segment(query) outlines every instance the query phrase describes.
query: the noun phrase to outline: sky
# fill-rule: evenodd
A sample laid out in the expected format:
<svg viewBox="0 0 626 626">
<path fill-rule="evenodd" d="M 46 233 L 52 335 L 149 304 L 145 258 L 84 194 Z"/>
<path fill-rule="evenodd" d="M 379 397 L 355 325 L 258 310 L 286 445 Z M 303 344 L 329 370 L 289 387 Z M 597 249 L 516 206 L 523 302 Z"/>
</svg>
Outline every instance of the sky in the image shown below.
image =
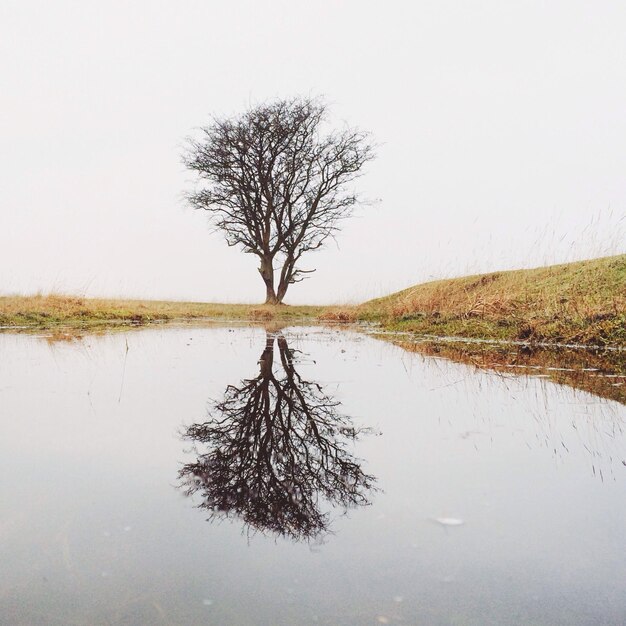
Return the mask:
<svg viewBox="0 0 626 626">
<path fill-rule="evenodd" d="M 299 95 L 323 97 L 331 108 L 331 123 L 352 125 L 372 133 L 379 149 L 358 183 L 362 196 L 370 200 L 345 222 L 336 242 L 304 259 L 303 267 L 318 270 L 307 280 L 290 288 L 287 303 L 350 303 L 385 294 L 418 282 L 478 272 L 534 266 L 626 252 L 626 3 L 619 1 L 538 0 L 328 1 L 275 0 L 177 1 L 136 0 L 132 2 L 0 0 L 0 294 L 64 292 L 82 295 L 257 303 L 266 296 L 255 257 L 227 247 L 220 232 L 212 232 L 206 213 L 186 207 L 184 195 L 194 181 L 180 161 L 186 138 L 215 115 L 231 117 L 260 102 Z"/>
</svg>

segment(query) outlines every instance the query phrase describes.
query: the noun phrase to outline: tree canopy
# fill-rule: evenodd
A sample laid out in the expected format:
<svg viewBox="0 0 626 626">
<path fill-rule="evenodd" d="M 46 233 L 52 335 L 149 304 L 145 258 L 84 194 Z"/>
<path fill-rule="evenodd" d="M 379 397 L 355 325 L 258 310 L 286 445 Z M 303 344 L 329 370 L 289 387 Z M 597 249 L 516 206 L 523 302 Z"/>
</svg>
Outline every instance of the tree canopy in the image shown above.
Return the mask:
<svg viewBox="0 0 626 626">
<path fill-rule="evenodd" d="M 300 264 L 303 255 L 318 249 L 339 230 L 339 222 L 350 215 L 359 198 L 351 184 L 361 175 L 364 164 L 375 156 L 367 133 L 351 128 L 324 131 L 328 108 L 320 99 L 296 98 L 275 101 L 250 108 L 240 116 L 229 118 L 214 118 L 208 126 L 201 128 L 199 138 L 190 139 L 184 158 L 184 164 L 198 175 L 198 187 L 187 196 L 192 207 L 209 211 L 213 225 L 224 233 L 228 246 L 241 246 L 244 252 L 254 254 L 260 258 L 259 271 L 266 287 L 266 303 L 281 303 L 290 285 L 300 281 L 312 270 L 304 270 Z"/>
</svg>

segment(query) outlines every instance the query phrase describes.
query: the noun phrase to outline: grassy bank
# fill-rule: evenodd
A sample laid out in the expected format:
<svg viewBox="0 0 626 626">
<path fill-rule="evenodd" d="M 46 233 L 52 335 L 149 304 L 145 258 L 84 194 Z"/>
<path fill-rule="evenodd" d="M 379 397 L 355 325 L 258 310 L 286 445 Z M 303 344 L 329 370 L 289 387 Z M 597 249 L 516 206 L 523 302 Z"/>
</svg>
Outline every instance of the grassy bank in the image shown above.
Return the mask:
<svg viewBox="0 0 626 626">
<path fill-rule="evenodd" d="M 326 309 L 322 307 L 306 306 L 270 306 L 133 300 L 90 299 L 59 295 L 39 295 L 27 297 L 0 297 L 0 326 L 19 327 L 48 328 L 61 325 L 98 326 L 121 324 L 142 324 L 158 322 L 205 319 L 254 320 L 314 320 Z"/>
<path fill-rule="evenodd" d="M 388 329 L 443 336 L 513 340 L 626 346 L 626 255 L 610 257 L 528 270 L 506 271 L 425 283 L 357 307 L 353 314 L 359 319 L 379 322 Z"/>
<path fill-rule="evenodd" d="M 605 258 L 529 270 L 508 271 L 430 282 L 353 307 L 289 306 L 240 305 L 154 301 L 89 299 L 58 295 L 41 295 L 29 297 L 0 297 L 0 326 L 46 328 L 62 325 L 97 326 L 203 319 L 301 321 L 376 322 L 386 329 L 425 335 L 595 345 L 626 346 L 626 255 Z"/>
</svg>

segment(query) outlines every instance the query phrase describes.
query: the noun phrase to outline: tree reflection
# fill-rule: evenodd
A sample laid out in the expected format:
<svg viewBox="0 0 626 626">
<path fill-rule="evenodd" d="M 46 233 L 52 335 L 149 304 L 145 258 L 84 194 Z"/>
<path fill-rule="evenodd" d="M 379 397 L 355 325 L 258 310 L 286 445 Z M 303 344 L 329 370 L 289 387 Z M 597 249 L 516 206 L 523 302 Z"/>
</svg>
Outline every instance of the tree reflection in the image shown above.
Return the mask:
<svg viewBox="0 0 626 626">
<path fill-rule="evenodd" d="M 319 384 L 303 379 L 295 369 L 295 354 L 282 333 L 267 333 L 265 348 L 259 361 L 259 375 L 252 379 L 242 381 L 239 386 L 228 385 L 222 401 L 212 404 L 208 422 L 190 425 L 184 437 L 194 442 L 198 456 L 195 462 L 184 465 L 180 472 L 183 487 L 188 495 L 201 494 L 200 507 L 210 511 L 212 519 L 239 517 L 253 530 L 272 533 L 298 540 L 316 538 L 329 530 L 329 505 L 350 508 L 368 504 L 368 493 L 373 487 L 376 478 L 363 472 L 358 460 L 347 449 L 366 429 L 355 429 L 350 418 L 338 412 L 339 402 L 327 394 Z M 280 357 L 280 366 L 275 368 L 275 343 Z"/>
</svg>

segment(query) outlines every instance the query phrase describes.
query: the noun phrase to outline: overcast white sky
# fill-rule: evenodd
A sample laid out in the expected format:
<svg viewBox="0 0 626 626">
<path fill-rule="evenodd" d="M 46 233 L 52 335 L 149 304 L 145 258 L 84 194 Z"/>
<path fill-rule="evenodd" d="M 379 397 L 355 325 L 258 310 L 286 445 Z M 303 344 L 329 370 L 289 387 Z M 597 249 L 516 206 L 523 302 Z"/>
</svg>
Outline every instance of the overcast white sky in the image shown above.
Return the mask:
<svg viewBox="0 0 626 626">
<path fill-rule="evenodd" d="M 306 265 L 319 270 L 287 295 L 288 303 L 345 302 L 375 296 L 432 278 L 626 252 L 626 3 L 622 1 L 343 1 L 141 1 L 125 2 L 0 0 L 0 294 L 53 290 L 98 295 L 225 301 L 261 301 L 265 295 L 254 257 L 226 247 L 220 234 L 210 234 L 205 214 L 186 208 L 181 196 L 191 180 L 179 161 L 184 138 L 213 114 L 236 114 L 255 101 L 301 94 L 326 96 L 335 119 L 369 130 L 382 145 L 360 184 L 365 196 L 382 199 L 347 222 L 337 244 L 310 256 Z"/>
</svg>

